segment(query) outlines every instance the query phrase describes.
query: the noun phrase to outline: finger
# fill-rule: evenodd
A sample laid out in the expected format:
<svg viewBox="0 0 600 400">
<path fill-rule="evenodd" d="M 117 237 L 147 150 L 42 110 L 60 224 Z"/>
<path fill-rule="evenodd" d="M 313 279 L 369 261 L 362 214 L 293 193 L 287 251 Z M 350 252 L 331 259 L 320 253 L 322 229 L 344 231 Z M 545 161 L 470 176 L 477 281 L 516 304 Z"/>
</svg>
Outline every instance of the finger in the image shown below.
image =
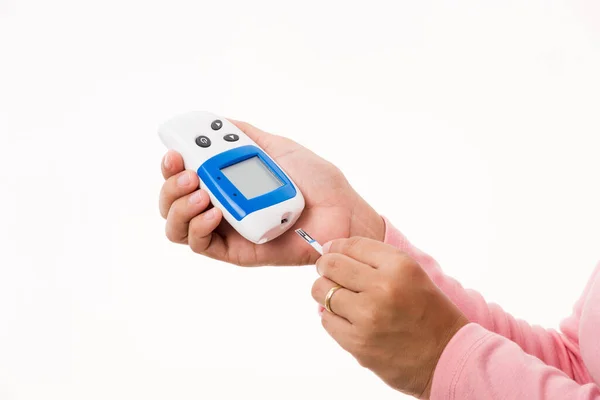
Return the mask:
<svg viewBox="0 0 600 400">
<path fill-rule="evenodd" d="M 363 263 L 355 260 L 343 254 L 335 253 L 329 253 L 319 258 L 316 264 L 317 272 L 322 276 L 348 289 L 358 293 L 366 290 L 376 278 L 376 270 L 369 265 Z"/>
<path fill-rule="evenodd" d="M 202 254 L 209 255 L 214 258 L 224 260 L 227 253 L 227 248 L 221 237 L 220 237 L 213 232 L 218 226 L 222 219 L 222 213 L 220 209 L 214 207 L 209 210 L 193 218 L 189 225 L 188 242 L 192 250 L 197 253 Z"/>
<path fill-rule="evenodd" d="M 231 119 L 227 119 L 234 125 L 260 146 L 263 147 L 264 141 L 267 137 L 271 136 L 270 134 L 261 130 L 246 122 Z"/>
<path fill-rule="evenodd" d="M 164 178 L 167 179 L 174 175 L 179 173 L 184 170 L 184 164 L 183 159 L 180 154 L 174 151 L 169 150 L 163 158 L 161 165 L 161 170 Z"/>
<path fill-rule="evenodd" d="M 354 327 L 345 319 L 337 315 L 330 313 L 325 310 L 321 317 L 321 324 L 328 333 L 341 347 L 347 351 L 351 351 L 352 334 Z"/>
<path fill-rule="evenodd" d="M 375 268 L 379 268 L 397 264 L 409 257 L 396 248 L 392 246 L 375 240 L 362 237 L 353 237 L 348 239 L 336 239 L 324 246 L 324 252 L 328 254 L 337 253 L 345 255 L 355 260 L 369 265 Z"/>
<path fill-rule="evenodd" d="M 191 193 L 197 189 L 199 185 L 199 180 L 197 175 L 191 171 L 183 171 L 167 179 L 163 185 L 160 193 L 159 204 L 160 211 L 163 218 L 167 218 L 169 210 L 174 202 L 178 199 Z"/>
<path fill-rule="evenodd" d="M 168 213 L 166 227 L 166 235 L 169 240 L 175 243 L 187 243 L 190 221 L 206 209 L 210 203 L 209 194 L 203 190 L 197 190 L 191 194 L 180 198 L 175 201 L 170 208 Z"/>
<path fill-rule="evenodd" d="M 330 300 L 330 307 L 333 312 L 351 322 L 353 321 L 353 310 L 357 309 L 358 303 L 358 295 L 350 290 L 343 287 L 335 291 Z M 336 283 L 322 276 L 321 278 L 317 279 L 313 285 L 311 293 L 313 298 L 321 305 L 325 306 L 326 297 L 330 290 L 336 286 Z"/>
</svg>

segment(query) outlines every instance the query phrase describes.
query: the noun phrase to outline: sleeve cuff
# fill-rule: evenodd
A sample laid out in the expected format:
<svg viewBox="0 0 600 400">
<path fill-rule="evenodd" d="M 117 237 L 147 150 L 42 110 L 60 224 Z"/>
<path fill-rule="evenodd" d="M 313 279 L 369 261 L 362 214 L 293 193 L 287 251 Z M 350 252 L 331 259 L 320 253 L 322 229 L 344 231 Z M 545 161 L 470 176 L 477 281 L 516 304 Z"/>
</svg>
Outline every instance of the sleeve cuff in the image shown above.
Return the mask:
<svg viewBox="0 0 600 400">
<path fill-rule="evenodd" d="M 382 216 L 385 226 L 384 243 L 391 245 L 403 251 L 409 248 L 410 244 L 404 235 L 392 225 L 390 221 L 384 216 Z"/>
<path fill-rule="evenodd" d="M 469 323 L 459 330 L 450 341 L 444 350 L 438 362 L 433 378 L 430 397 L 431 400 L 435 400 L 439 399 L 450 400 L 455 399 L 456 386 L 460 381 L 463 371 L 472 354 L 493 335 L 492 332 L 488 331 L 476 323 Z"/>
</svg>

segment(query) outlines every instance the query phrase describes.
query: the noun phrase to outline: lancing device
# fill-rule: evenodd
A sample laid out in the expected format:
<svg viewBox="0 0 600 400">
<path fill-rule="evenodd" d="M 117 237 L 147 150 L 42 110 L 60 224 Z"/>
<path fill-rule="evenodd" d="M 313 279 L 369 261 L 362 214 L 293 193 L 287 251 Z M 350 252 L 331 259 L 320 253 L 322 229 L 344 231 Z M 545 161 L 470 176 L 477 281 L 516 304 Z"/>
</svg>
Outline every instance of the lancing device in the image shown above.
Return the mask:
<svg viewBox="0 0 600 400">
<path fill-rule="evenodd" d="M 201 188 L 207 191 L 213 205 L 221 210 L 226 221 L 247 240 L 257 244 L 265 243 L 281 235 L 295 223 L 303 211 L 305 203 L 303 196 L 299 189 L 275 161 L 244 133 L 228 120 L 206 112 L 190 112 L 173 118 L 159 127 L 159 136 L 166 147 L 181 154 L 186 168 L 194 171 L 198 174 Z"/>
</svg>

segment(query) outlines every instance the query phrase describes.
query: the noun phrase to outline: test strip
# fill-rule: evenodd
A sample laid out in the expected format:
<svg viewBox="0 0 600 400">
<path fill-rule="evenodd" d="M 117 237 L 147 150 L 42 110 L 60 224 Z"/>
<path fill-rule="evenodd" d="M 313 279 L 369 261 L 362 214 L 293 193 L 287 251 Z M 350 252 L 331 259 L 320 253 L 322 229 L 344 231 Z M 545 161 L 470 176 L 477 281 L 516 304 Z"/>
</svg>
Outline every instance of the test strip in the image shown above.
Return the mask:
<svg viewBox="0 0 600 400">
<path fill-rule="evenodd" d="M 323 255 L 323 250 L 321 245 L 309 235 L 302 229 L 296 229 L 295 232 L 301 237 L 316 250 L 319 254 Z"/>
</svg>

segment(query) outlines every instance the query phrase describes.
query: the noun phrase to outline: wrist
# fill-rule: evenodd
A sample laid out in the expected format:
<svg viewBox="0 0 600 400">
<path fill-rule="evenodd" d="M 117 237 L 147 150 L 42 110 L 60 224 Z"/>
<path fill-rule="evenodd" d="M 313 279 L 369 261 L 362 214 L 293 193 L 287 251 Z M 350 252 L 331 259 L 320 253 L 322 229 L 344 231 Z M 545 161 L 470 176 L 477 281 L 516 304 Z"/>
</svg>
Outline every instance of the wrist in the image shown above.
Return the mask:
<svg viewBox="0 0 600 400">
<path fill-rule="evenodd" d="M 457 317 L 456 322 L 450 326 L 443 338 L 440 342 L 438 346 L 439 348 L 436 352 L 437 354 L 434 361 L 433 366 L 426 385 L 424 390 L 418 398 L 421 400 L 428 400 L 430 399 L 433 382 L 433 378 L 436 370 L 440 361 L 441 356 L 450 342 L 462 328 L 469 324 L 469 320 L 461 312 Z"/>
<path fill-rule="evenodd" d="M 382 242 L 384 241 L 385 233 L 385 222 L 382 216 L 378 213 L 367 203 L 360 197 L 358 204 L 351 208 L 350 227 L 349 237 L 356 236 L 370 238 Z"/>
</svg>

